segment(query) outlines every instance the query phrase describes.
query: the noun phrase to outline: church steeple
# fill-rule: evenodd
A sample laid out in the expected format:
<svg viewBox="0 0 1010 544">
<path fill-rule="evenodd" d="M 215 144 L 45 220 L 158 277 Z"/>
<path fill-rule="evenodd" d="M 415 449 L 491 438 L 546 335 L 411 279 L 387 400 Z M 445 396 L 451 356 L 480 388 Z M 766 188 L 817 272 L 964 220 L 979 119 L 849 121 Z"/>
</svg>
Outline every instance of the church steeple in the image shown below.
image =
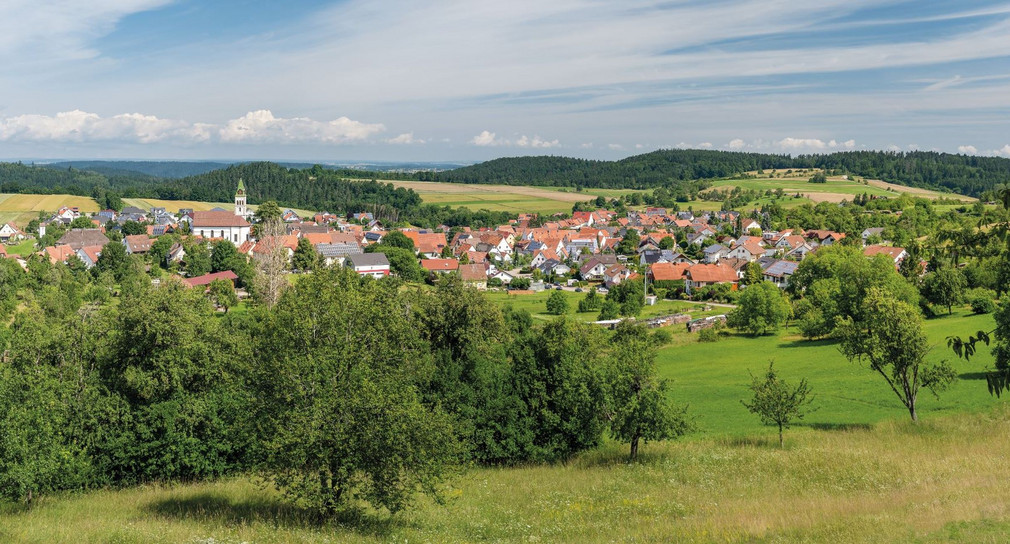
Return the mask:
<svg viewBox="0 0 1010 544">
<path fill-rule="evenodd" d="M 243 180 L 240 177 L 235 197 L 235 213 L 237 216 L 246 217 L 248 214 L 246 203 L 246 193 Z"/>
</svg>

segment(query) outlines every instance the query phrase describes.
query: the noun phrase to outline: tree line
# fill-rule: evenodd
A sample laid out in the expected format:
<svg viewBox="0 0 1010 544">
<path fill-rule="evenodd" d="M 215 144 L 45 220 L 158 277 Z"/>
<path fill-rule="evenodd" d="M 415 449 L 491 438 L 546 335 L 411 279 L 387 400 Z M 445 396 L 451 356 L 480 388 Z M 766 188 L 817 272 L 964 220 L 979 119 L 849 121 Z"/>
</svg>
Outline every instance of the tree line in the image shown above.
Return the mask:
<svg viewBox="0 0 1010 544">
<path fill-rule="evenodd" d="M 251 281 L 253 296 L 246 312 L 215 312 L 214 290 L 191 289 L 169 276 L 153 287 L 139 256 L 106 257 L 94 272 L 32 256 L 26 273 L 13 260 L 0 260 L 0 306 L 10 325 L 0 326 L 0 496 L 27 501 L 49 492 L 135 485 L 142 482 L 191 481 L 241 473 L 261 474 L 292 500 L 330 514 L 360 500 L 396 512 L 420 492 L 439 496 L 447 476 L 466 464 L 503 465 L 560 461 L 597 446 L 609 435 L 626 443 L 634 456 L 641 442 L 677 437 L 692 426 L 683 408 L 670 402 L 667 383 L 656 376 L 652 335 L 640 326 L 626 325 L 611 333 L 565 317 L 537 324 L 528 313 L 499 308 L 455 277 L 445 277 L 431 289 L 405 288 L 397 277 L 376 281 L 342 268 L 318 267 L 268 304 Z"/>
</svg>

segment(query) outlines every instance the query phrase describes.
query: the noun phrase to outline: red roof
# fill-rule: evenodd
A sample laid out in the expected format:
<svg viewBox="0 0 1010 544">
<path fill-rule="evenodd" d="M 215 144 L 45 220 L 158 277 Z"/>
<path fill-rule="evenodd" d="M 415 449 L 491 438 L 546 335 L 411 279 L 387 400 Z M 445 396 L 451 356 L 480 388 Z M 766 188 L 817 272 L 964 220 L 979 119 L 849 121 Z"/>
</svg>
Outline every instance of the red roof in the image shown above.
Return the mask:
<svg viewBox="0 0 1010 544">
<path fill-rule="evenodd" d="M 685 279 L 686 271 L 691 265 L 688 263 L 656 263 L 649 268 L 654 281 L 673 281 Z"/>
<path fill-rule="evenodd" d="M 897 260 L 901 254 L 906 249 L 898 247 L 875 245 L 869 245 L 864 250 L 864 255 L 871 257 L 880 254 L 885 254 L 891 257 L 892 259 Z"/>
<path fill-rule="evenodd" d="M 688 267 L 687 274 L 693 283 L 713 283 L 736 282 L 739 280 L 738 274 L 732 267 L 722 264 L 698 264 Z"/>
<path fill-rule="evenodd" d="M 420 261 L 421 268 L 431 271 L 453 271 L 458 269 L 459 263 L 457 259 L 424 259 Z"/>
<path fill-rule="evenodd" d="M 459 270 L 461 278 L 465 281 L 487 281 L 487 272 L 485 266 L 482 264 L 468 264 L 466 265 L 460 265 Z"/>
<path fill-rule="evenodd" d="M 193 211 L 193 227 L 245 227 L 250 225 L 243 217 L 227 211 Z"/>
<path fill-rule="evenodd" d="M 237 275 L 232 270 L 228 270 L 220 272 L 211 273 L 191 278 L 184 278 L 183 281 L 187 284 L 192 287 L 206 285 L 217 279 L 224 279 L 234 281 L 238 279 Z"/>
</svg>

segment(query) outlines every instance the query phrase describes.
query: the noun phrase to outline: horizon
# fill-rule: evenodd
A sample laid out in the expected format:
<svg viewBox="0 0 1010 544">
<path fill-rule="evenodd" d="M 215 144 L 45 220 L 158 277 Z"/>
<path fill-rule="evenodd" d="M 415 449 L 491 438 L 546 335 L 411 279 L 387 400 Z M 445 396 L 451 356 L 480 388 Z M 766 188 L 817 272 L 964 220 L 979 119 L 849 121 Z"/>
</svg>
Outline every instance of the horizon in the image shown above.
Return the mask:
<svg viewBox="0 0 1010 544">
<path fill-rule="evenodd" d="M 416 5 L 396 0 L 297 0 L 280 4 L 183 0 L 112 0 L 96 3 L 46 1 L 9 3 L 0 9 L 6 38 L 0 45 L 7 91 L 0 107 L 0 156 L 48 159 L 83 155 L 95 160 L 253 160 L 282 156 L 284 161 L 480 162 L 505 155 L 558 155 L 607 161 L 669 147 L 791 154 L 853 150 L 921 150 L 1010 157 L 1010 6 L 989 0 L 919 3 L 902 0 L 844 2 L 833 0 L 803 6 L 732 1 L 671 3 L 637 0 L 616 5 L 579 0 L 548 4 L 533 2 Z"/>
</svg>

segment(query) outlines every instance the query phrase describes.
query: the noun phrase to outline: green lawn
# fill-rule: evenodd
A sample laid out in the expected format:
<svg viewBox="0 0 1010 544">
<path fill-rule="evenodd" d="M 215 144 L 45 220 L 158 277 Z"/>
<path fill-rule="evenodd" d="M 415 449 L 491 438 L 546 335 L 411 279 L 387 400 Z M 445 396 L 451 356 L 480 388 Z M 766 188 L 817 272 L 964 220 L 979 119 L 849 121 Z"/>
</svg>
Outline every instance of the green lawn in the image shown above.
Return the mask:
<svg viewBox="0 0 1010 544">
<path fill-rule="evenodd" d="M 831 428 L 873 423 L 888 419 L 905 419 L 908 414 L 882 378 L 859 363 L 851 363 L 841 354 L 836 341 L 805 341 L 790 330 L 780 334 L 755 338 L 733 335 L 714 343 L 697 343 L 697 335 L 684 333 L 678 336 L 674 345 L 660 350 L 657 365 L 662 376 L 673 380 L 672 395 L 679 401 L 689 404 L 698 421 L 701 433 L 738 435 L 768 432 L 739 402 L 749 395 L 750 371 L 758 375 L 773 360 L 782 377 L 793 382 L 805 377 L 813 389 L 817 410 L 807 418 L 806 424 Z M 928 357 L 932 360 L 947 359 L 953 363 L 962 378 L 938 398 L 924 390 L 919 398 L 919 416 L 926 418 L 964 411 L 974 411 L 990 406 L 995 402 L 988 394 L 984 380 L 978 375 L 993 359 L 985 348 L 969 362 L 956 359 L 946 346 L 945 336 L 955 334 L 966 336 L 980 329 L 992 329 L 993 321 L 991 315 L 975 316 L 962 309 L 949 317 L 944 316 L 926 322 L 925 329 L 934 348 Z"/>
<path fill-rule="evenodd" d="M 29 255 L 35 252 L 36 238 L 29 238 L 18 243 L 18 244 L 6 246 L 6 250 L 8 254 L 15 254 L 24 256 Z"/>
<path fill-rule="evenodd" d="M 553 291 L 546 290 L 540 293 L 515 295 L 508 294 L 504 291 L 490 291 L 486 293 L 489 300 L 503 306 L 510 306 L 517 310 L 526 310 L 533 314 L 534 319 L 543 320 L 549 320 L 557 317 L 546 312 L 546 301 Z M 638 318 L 642 319 L 659 316 L 688 312 L 699 317 L 720 313 L 725 313 L 729 309 L 716 307 L 707 311 L 702 310 L 703 305 L 683 301 L 659 300 L 655 306 L 644 306 Z M 577 293 L 569 291 L 560 291 L 568 298 L 569 306 L 567 314 L 583 321 L 591 322 L 597 320 L 599 311 L 583 313 L 578 313 L 578 302 L 585 297 L 586 293 Z"/>
</svg>

